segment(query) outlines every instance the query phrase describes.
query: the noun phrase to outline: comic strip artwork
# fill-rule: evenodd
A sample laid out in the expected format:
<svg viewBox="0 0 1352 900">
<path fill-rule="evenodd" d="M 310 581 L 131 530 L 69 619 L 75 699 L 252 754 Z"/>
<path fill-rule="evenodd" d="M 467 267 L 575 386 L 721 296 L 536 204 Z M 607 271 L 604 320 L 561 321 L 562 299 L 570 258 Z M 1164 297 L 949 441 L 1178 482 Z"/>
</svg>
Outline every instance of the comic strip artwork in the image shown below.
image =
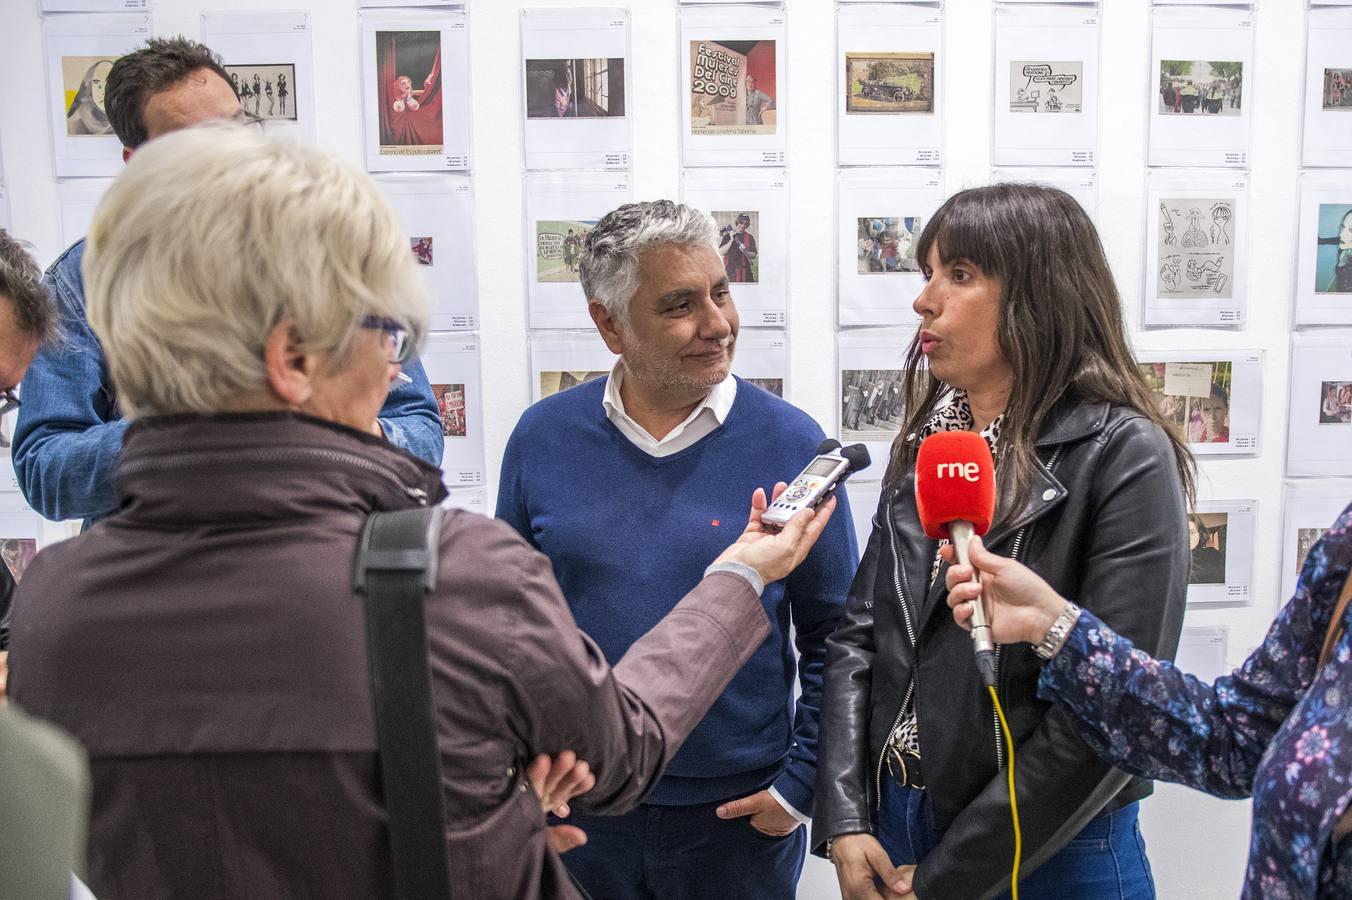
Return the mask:
<svg viewBox="0 0 1352 900">
<path fill-rule="evenodd" d="M 1228 540 L 1229 514 L 1221 512 L 1205 513 L 1195 513 L 1188 515 L 1188 537 L 1191 562 L 1188 584 L 1224 584 L 1226 580 L 1226 561 Z"/>
<path fill-rule="evenodd" d="M 1315 260 L 1315 293 L 1352 293 L 1352 205 L 1342 204 L 1319 204 L 1317 245 Z"/>
<path fill-rule="evenodd" d="M 923 221 L 918 217 L 858 217 L 857 222 L 857 273 L 862 274 L 881 274 L 920 271 L 915 257 L 914 241 L 921 231 Z"/>
<path fill-rule="evenodd" d="M 1352 69 L 1346 68 L 1325 68 L 1323 77 L 1322 110 L 1352 110 Z"/>
<path fill-rule="evenodd" d="M 1083 63 L 1079 61 L 1027 61 L 1011 60 L 1009 108 L 1011 112 L 1044 113 L 1077 113 L 1082 111 L 1083 80 Z"/>
<path fill-rule="evenodd" d="M 542 399 L 582 383 L 586 382 L 608 375 L 609 371 L 593 371 L 541 371 L 539 376 L 540 380 L 540 394 Z"/>
<path fill-rule="evenodd" d="M 718 251 L 723 258 L 725 270 L 730 283 L 760 283 L 759 211 L 710 211 L 719 230 Z"/>
<path fill-rule="evenodd" d="M 569 220 L 568 221 L 544 220 L 536 222 L 536 232 L 537 282 L 579 282 L 578 264 L 586 237 L 598 220 Z"/>
<path fill-rule="evenodd" d="M 444 437 L 464 437 L 467 433 L 465 390 L 465 384 L 432 384 L 432 389 L 437 405 L 442 424 Z"/>
<path fill-rule="evenodd" d="M 525 64 L 526 98 L 526 114 L 528 118 L 605 118 L 622 117 L 625 113 L 625 78 L 623 58 L 578 58 L 574 59 L 526 59 Z"/>
<path fill-rule="evenodd" d="M 1161 60 L 1159 78 L 1159 113 L 1171 115 L 1206 115 L 1239 116 L 1242 107 L 1243 63 L 1239 61 L 1205 61 Z"/>
<path fill-rule="evenodd" d="M 72 137 L 110 135 L 114 133 L 105 111 L 105 93 L 107 76 L 118 56 L 61 56 L 61 62 L 66 128 L 66 134 Z"/>
<path fill-rule="evenodd" d="M 1197 199 L 1161 200 L 1158 241 L 1159 268 L 1156 289 L 1160 297 L 1173 299 L 1196 298 L 1230 298 L 1233 294 L 1234 267 L 1235 203 L 1234 198 Z"/>
<path fill-rule="evenodd" d="M 769 135 L 777 133 L 775 40 L 752 41 L 690 41 L 691 69 L 690 97 L 691 109 L 691 133 L 709 135 Z"/>
<path fill-rule="evenodd" d="M 437 30 L 423 31 L 376 31 L 376 70 L 381 155 L 439 155 L 443 149 L 441 55 L 441 32 Z"/>
<path fill-rule="evenodd" d="M 934 85 L 935 55 L 931 52 L 919 53 L 846 53 L 847 91 L 846 114 L 875 114 L 930 113 L 934 111 Z"/>
<path fill-rule="evenodd" d="M 900 429 L 898 421 L 902 405 L 902 383 L 903 373 L 899 370 L 843 370 L 842 375 L 842 404 L 841 432 L 843 441 L 891 441 Z"/>
<path fill-rule="evenodd" d="M 272 64 L 268 65 L 228 65 L 224 67 L 229 74 L 231 82 L 245 112 L 262 119 L 296 121 L 297 115 L 294 101 L 295 87 L 295 66 L 291 64 Z"/>
<path fill-rule="evenodd" d="M 1138 364 L 1141 374 L 1157 398 L 1160 411 L 1166 420 L 1174 424 L 1187 442 L 1193 444 L 1226 443 L 1230 441 L 1230 409 L 1233 381 L 1233 364 L 1229 361 L 1210 362 L 1158 362 Z"/>
</svg>

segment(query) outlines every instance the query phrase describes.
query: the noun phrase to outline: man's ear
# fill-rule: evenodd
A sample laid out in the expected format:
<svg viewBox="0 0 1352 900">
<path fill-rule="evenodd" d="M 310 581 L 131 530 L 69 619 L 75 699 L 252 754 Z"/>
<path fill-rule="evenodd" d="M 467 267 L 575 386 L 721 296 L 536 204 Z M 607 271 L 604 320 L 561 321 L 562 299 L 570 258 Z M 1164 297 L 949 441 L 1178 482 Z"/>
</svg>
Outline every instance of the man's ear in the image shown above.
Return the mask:
<svg viewBox="0 0 1352 900">
<path fill-rule="evenodd" d="M 281 400 L 290 406 L 300 407 L 310 399 L 313 393 L 312 380 L 317 364 L 314 358 L 303 349 L 299 336 L 291 320 L 285 319 L 273 327 L 266 339 L 264 349 L 265 368 L 270 389 Z"/>
<path fill-rule="evenodd" d="M 623 340 L 617 323 L 608 309 L 600 301 L 590 300 L 588 306 L 588 311 L 600 334 L 609 349 L 618 356 L 623 354 Z"/>
</svg>

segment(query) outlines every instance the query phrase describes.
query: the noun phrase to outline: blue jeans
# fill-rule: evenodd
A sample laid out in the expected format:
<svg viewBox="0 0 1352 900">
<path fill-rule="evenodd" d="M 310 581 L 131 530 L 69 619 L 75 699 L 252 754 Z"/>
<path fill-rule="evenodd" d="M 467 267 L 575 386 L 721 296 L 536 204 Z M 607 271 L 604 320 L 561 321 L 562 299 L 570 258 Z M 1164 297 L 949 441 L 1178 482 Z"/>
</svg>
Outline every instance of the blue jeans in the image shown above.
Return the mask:
<svg viewBox="0 0 1352 900">
<path fill-rule="evenodd" d="M 1154 900 L 1156 895 L 1151 871 L 1138 821 L 1138 802 L 1098 816 L 1087 824 L 1076 837 L 1040 867 L 1019 877 L 1020 900 Z M 899 786 L 891 778 L 884 778 L 877 836 L 895 865 L 917 865 L 938 843 L 942 835 L 934 826 L 927 792 Z"/>
<path fill-rule="evenodd" d="M 574 815 L 566 821 L 583 829 L 589 841 L 561 857 L 571 873 L 595 900 L 729 900 L 793 900 L 803 864 L 807 840 L 806 829 L 801 826 L 783 838 L 768 837 L 752 828 L 748 818 L 724 820 L 715 816 L 716 803 L 685 807 L 645 805 L 621 817 Z"/>
</svg>

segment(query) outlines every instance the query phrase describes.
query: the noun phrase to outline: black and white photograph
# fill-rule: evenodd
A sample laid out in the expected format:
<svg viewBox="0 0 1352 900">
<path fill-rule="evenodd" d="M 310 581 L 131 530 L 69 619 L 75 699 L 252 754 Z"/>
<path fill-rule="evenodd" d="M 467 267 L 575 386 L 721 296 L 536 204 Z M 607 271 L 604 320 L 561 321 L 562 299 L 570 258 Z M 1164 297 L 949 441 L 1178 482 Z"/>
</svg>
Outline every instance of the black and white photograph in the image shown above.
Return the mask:
<svg viewBox="0 0 1352 900">
<path fill-rule="evenodd" d="M 843 370 L 842 376 L 841 426 L 843 442 L 858 441 L 891 441 L 899 429 L 898 419 L 902 410 L 902 372 L 898 370 Z"/>
<path fill-rule="evenodd" d="M 218 54 L 246 113 L 263 121 L 265 129 L 299 128 L 309 139 L 317 136 L 314 112 L 314 72 L 310 12 L 290 10 L 277 12 L 215 12 L 202 14 L 203 41 Z"/>
<path fill-rule="evenodd" d="M 1083 61 L 1011 60 L 1010 65 L 1010 83 L 1009 110 L 1018 113 L 1080 113 L 1083 106 Z"/>
<path fill-rule="evenodd" d="M 296 121 L 298 116 L 294 100 L 296 89 L 296 74 L 294 64 L 285 63 L 269 65 L 225 65 L 227 71 L 245 112 L 259 118 L 267 120 L 277 119 Z"/>
</svg>

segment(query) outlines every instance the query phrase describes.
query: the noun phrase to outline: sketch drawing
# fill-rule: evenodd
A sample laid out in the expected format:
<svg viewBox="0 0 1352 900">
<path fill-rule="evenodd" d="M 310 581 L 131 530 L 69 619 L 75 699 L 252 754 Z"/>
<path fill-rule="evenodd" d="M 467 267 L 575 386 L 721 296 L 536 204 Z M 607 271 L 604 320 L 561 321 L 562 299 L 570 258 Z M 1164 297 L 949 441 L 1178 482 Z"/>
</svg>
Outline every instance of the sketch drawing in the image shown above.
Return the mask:
<svg viewBox="0 0 1352 900">
<path fill-rule="evenodd" d="M 1011 112 L 1054 113 L 1079 113 L 1082 109 L 1083 85 L 1083 63 L 1079 61 L 1016 61 L 1011 61 L 1009 107 Z"/>
<path fill-rule="evenodd" d="M 1234 199 L 1165 199 L 1160 204 L 1157 242 L 1159 263 L 1157 285 L 1158 295 L 1174 299 L 1193 298 L 1228 298 L 1233 296 L 1234 261 L 1233 240 Z"/>
<path fill-rule="evenodd" d="M 114 133 L 106 115 L 104 104 L 107 74 L 118 57 L 86 56 L 62 56 L 61 60 L 66 128 L 67 136 L 91 136 L 110 135 Z"/>
</svg>

